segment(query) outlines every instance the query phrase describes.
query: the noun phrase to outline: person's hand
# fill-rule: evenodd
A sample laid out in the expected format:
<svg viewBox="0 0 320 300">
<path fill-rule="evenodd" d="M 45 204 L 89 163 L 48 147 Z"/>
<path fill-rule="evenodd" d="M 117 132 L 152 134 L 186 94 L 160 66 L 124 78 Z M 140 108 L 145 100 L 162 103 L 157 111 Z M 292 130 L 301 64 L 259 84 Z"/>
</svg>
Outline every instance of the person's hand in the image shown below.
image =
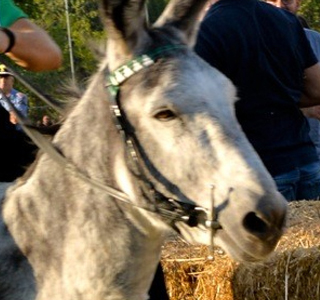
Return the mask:
<svg viewBox="0 0 320 300">
<path fill-rule="evenodd" d="M 16 116 L 14 112 L 12 111 L 10 111 L 10 122 L 13 124 L 18 124 L 18 121 Z"/>
<path fill-rule="evenodd" d="M 313 118 L 320 120 L 320 105 L 316 105 L 318 106 L 315 106 L 304 108 L 301 109 L 303 113 L 306 117 Z"/>
</svg>

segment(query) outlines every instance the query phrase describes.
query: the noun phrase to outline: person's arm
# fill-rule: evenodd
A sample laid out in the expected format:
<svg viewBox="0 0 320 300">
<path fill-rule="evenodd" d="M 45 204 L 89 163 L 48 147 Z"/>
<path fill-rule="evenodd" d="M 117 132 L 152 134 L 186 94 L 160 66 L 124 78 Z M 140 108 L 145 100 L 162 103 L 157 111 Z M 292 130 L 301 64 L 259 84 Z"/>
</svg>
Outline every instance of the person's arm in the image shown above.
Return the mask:
<svg viewBox="0 0 320 300">
<path fill-rule="evenodd" d="M 320 105 L 320 63 L 318 63 L 310 67 L 305 70 L 304 89 L 300 102 L 300 107 L 309 107 L 311 106 Z"/>
<path fill-rule="evenodd" d="M 320 105 L 316 105 L 316 106 L 301 108 L 301 110 L 306 117 L 311 118 L 312 118 L 320 120 Z"/>
<path fill-rule="evenodd" d="M 14 62 L 23 67 L 33 71 L 40 71 L 56 69 L 61 66 L 62 60 L 62 55 L 60 49 L 47 33 L 45 31 L 29 20 L 25 18 L 20 18 L 9 27 L 9 28 L 13 33 L 15 37 L 15 44 L 9 53 L 5 54 L 11 58 Z M 5 32 L 0 31 L 0 53 L 3 53 L 7 48 L 9 44 L 9 39 Z"/>
</svg>

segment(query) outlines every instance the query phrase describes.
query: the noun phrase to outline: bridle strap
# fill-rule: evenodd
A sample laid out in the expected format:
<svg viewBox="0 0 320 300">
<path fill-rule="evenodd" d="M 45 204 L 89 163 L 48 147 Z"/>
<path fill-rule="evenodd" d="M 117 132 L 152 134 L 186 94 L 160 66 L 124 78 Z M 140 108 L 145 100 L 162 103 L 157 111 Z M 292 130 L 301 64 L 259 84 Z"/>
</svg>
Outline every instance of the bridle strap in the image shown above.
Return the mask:
<svg viewBox="0 0 320 300">
<path fill-rule="evenodd" d="M 155 63 L 158 58 L 165 57 L 165 53 L 171 52 L 178 49 L 186 49 L 185 45 L 177 44 L 179 45 L 168 45 L 157 48 L 131 60 L 122 65 L 110 74 L 109 68 L 105 70 L 106 74 L 106 88 L 109 95 L 108 99 L 111 112 L 114 118 L 114 122 L 123 139 L 128 155 L 130 161 L 139 180 L 144 188 L 143 190 L 149 194 L 153 194 L 155 199 L 156 197 L 168 200 L 168 198 L 155 190 L 152 184 L 147 178 L 141 167 L 139 160 L 137 146 L 137 139 L 132 127 L 127 119 L 126 115 L 122 109 L 119 97 L 120 85 L 124 83 L 128 79 L 143 69 L 149 67 Z"/>
<path fill-rule="evenodd" d="M 128 120 L 125 113 L 122 109 L 119 95 L 120 87 L 126 80 L 143 69 L 149 67 L 154 64 L 159 57 L 164 57 L 164 53 L 171 52 L 174 50 L 187 47 L 184 45 L 168 45 L 166 46 L 157 48 L 147 53 L 133 59 L 122 65 L 110 74 L 109 69 L 105 69 L 106 75 L 106 88 L 109 93 L 109 97 L 108 98 L 111 111 L 114 118 L 114 122 L 124 142 L 129 161 L 135 172 L 135 176 L 139 178 L 140 188 L 152 198 L 156 203 L 156 198 L 160 198 L 168 202 L 169 199 L 157 191 L 148 179 L 139 162 L 138 140 L 131 125 Z"/>
<path fill-rule="evenodd" d="M 168 46 L 158 48 L 151 52 L 143 55 L 128 62 L 120 67 L 110 74 L 108 76 L 109 70 L 106 70 L 106 76 L 107 80 L 106 87 L 109 92 L 110 97 L 108 98 L 111 111 L 113 114 L 115 123 L 124 141 L 130 159 L 139 177 L 142 177 L 142 181 L 144 185 L 147 185 L 147 190 L 154 194 L 154 199 L 161 198 L 165 203 L 165 207 L 159 211 L 160 204 L 156 205 L 160 214 L 160 215 L 167 214 L 172 211 L 179 218 L 173 218 L 173 221 L 182 221 L 186 223 L 191 227 L 201 224 L 205 227 L 211 229 L 212 236 L 214 235 L 217 229 L 221 228 L 216 215 L 213 190 L 211 196 L 212 206 L 209 219 L 207 210 L 192 204 L 182 202 L 175 199 L 171 199 L 158 192 L 147 179 L 138 161 L 137 140 L 133 130 L 128 130 L 131 126 L 128 121 L 124 112 L 121 107 L 119 96 L 120 86 L 122 84 L 128 79 L 139 71 L 154 64 L 157 58 L 165 56 L 162 53 L 187 47 L 183 45 L 170 45 Z M 173 228 L 175 228 L 173 223 Z"/>
</svg>

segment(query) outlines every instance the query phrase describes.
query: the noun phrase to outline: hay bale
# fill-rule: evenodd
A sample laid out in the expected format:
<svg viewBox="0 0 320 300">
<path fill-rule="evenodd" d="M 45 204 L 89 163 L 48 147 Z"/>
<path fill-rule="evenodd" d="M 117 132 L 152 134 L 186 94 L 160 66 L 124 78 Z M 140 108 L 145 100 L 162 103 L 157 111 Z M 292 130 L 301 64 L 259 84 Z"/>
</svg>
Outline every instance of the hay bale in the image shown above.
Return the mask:
<svg viewBox="0 0 320 300">
<path fill-rule="evenodd" d="M 287 299 L 294 300 L 311 300 L 320 299 L 319 289 L 320 279 L 320 254 L 318 246 L 310 248 L 300 248 L 277 253 L 272 259 L 263 264 L 256 264 L 251 266 L 247 265 L 242 265 L 237 268 L 232 279 L 232 288 L 234 295 L 234 299 L 244 299 L 268 300 L 266 299 L 279 300 Z"/>
<path fill-rule="evenodd" d="M 230 296 L 231 286 L 231 281 L 236 263 L 227 257 L 225 253 L 219 249 L 215 249 L 214 260 L 208 259 L 210 253 L 207 247 L 201 246 L 193 247 L 181 241 L 171 241 L 165 246 L 162 262 L 166 278 L 167 289 L 172 300 L 182 299 L 186 300 L 203 299 L 216 299 L 233 300 L 232 293 Z"/>
<path fill-rule="evenodd" d="M 275 252 L 264 263 L 246 264 L 240 264 L 232 260 L 218 248 L 214 248 L 214 260 L 207 259 L 210 253 L 206 246 L 191 246 L 178 239 L 170 240 L 165 246 L 163 250 L 162 262 L 166 277 L 167 286 L 171 300 L 267 300 L 288 299 L 311 300 L 320 299 L 320 201 L 300 201 L 290 203 L 289 208 L 288 227 Z"/>
</svg>

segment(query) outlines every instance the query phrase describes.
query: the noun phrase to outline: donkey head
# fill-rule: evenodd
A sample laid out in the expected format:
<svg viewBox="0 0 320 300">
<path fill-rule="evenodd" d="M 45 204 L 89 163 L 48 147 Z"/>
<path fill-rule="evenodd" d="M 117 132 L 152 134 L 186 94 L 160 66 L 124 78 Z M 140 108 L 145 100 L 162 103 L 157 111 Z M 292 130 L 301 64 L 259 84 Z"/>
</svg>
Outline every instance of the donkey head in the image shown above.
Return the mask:
<svg viewBox="0 0 320 300">
<path fill-rule="evenodd" d="M 155 190 L 166 198 L 170 198 L 188 204 L 192 207 L 198 206 L 205 210 L 210 220 L 210 212 L 215 213 L 220 226 L 213 238 L 234 257 L 240 260 L 258 260 L 263 258 L 273 250 L 281 235 L 286 211 L 285 199 L 277 192 L 275 184 L 246 138 L 235 118 L 234 107 L 236 91 L 230 80 L 199 58 L 192 50 L 199 18 L 206 0 L 172 0 L 154 26 L 148 26 L 146 20 L 145 0 L 105 0 L 101 5 L 108 33 L 107 60 L 110 72 L 114 72 L 115 85 L 120 84 L 117 96 L 126 121 L 126 127 L 134 141 L 139 159 L 139 166 Z M 197 217 L 195 223 L 178 219 L 173 222 L 185 239 L 191 242 L 210 244 L 212 239 L 211 230 Z M 120 176 L 116 176 L 120 187 L 134 199 L 135 188 L 121 182 Z"/>
</svg>

